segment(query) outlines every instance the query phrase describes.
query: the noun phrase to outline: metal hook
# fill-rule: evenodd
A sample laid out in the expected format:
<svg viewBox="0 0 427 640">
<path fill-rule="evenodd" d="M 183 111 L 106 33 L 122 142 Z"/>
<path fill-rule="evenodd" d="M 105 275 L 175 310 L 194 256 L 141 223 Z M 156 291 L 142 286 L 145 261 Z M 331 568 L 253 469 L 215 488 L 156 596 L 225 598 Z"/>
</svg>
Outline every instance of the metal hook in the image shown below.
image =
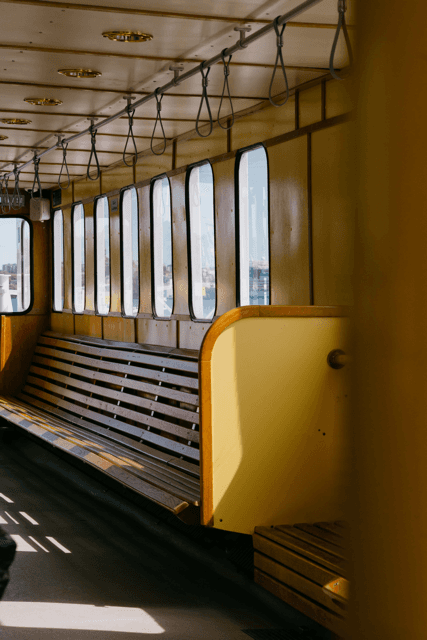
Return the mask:
<svg viewBox="0 0 427 640">
<path fill-rule="evenodd" d="M 184 65 L 180 64 L 174 64 L 169 66 L 169 70 L 170 70 L 174 72 L 174 77 L 173 82 L 174 86 L 178 86 L 180 83 L 180 79 L 179 81 L 180 74 L 184 69 Z"/>
<path fill-rule="evenodd" d="M 245 48 L 249 45 L 245 42 L 246 38 L 244 33 L 249 32 L 252 30 L 251 26 L 238 26 L 234 28 L 234 31 L 239 32 L 240 32 L 240 36 L 238 44 L 240 48 Z"/>
</svg>

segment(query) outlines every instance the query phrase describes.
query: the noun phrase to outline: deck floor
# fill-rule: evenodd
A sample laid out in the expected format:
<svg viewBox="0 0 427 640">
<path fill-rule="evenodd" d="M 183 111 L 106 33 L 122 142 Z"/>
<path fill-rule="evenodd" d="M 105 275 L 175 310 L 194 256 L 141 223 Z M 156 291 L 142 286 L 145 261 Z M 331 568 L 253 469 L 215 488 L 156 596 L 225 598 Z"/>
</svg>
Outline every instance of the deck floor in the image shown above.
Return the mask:
<svg viewBox="0 0 427 640">
<path fill-rule="evenodd" d="M 33 461 L 19 456 L 19 442 L 0 446 L 0 522 L 18 542 L 18 552 L 11 570 L 11 580 L 0 606 L 1 640 L 100 640 L 160 637 L 164 640 L 248 640 L 247 630 L 288 630 L 291 638 L 300 638 L 298 618 L 285 620 L 268 610 L 263 604 L 200 563 L 169 547 L 138 524 L 123 518 L 120 513 L 96 500 L 91 500 L 90 490 L 84 491 Z M 303 637 L 320 638 L 317 630 Z"/>
</svg>

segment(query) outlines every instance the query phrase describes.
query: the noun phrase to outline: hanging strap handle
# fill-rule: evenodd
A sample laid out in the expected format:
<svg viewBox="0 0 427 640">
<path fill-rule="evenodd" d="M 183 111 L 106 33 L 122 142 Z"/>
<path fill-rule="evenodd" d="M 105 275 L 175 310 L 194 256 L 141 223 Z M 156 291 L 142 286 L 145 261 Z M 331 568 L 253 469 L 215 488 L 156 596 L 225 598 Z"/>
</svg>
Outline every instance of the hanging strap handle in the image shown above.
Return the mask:
<svg viewBox="0 0 427 640">
<path fill-rule="evenodd" d="M 283 35 L 286 25 L 286 23 L 282 25 L 281 31 L 279 33 L 279 27 L 278 22 L 281 16 L 278 16 L 273 22 L 274 29 L 276 34 L 276 39 L 277 53 L 275 63 L 271 80 L 269 88 L 269 100 L 272 105 L 276 107 L 283 106 L 288 101 L 289 97 L 289 88 L 287 76 L 282 53 L 283 45 Z M 279 59 L 280 61 L 281 69 L 285 80 L 286 90 L 286 97 L 284 101 L 280 103 L 274 102 L 272 95 L 272 88 L 275 76 L 278 67 Z"/>
<path fill-rule="evenodd" d="M 227 130 L 231 129 L 234 124 L 235 117 L 229 84 L 229 80 L 228 79 L 230 74 L 229 67 L 232 57 L 232 55 L 230 55 L 226 63 L 225 57 L 225 53 L 226 49 L 221 52 L 221 58 L 223 63 L 224 71 L 224 81 L 221 99 L 219 107 L 218 112 L 217 120 L 219 125 L 223 130 Z M 231 125 L 227 126 L 223 126 L 220 121 L 220 114 L 223 102 L 224 97 L 226 90 L 231 109 L 232 117 Z"/>
<path fill-rule="evenodd" d="M 154 155 L 161 155 L 165 152 L 167 143 L 161 115 L 161 111 L 162 105 L 161 105 L 163 94 L 160 94 L 159 98 L 159 89 L 156 89 L 154 93 L 155 94 L 156 102 L 157 114 L 155 123 L 151 139 L 151 150 Z M 163 149 L 159 153 L 154 150 L 154 137 L 158 122 L 160 125 L 163 137 Z"/>
<path fill-rule="evenodd" d="M 336 49 L 341 29 L 342 28 L 347 48 L 349 58 L 350 68 L 353 64 L 353 56 L 352 49 L 345 18 L 346 6 L 346 0 L 338 0 L 338 14 L 339 14 L 337 27 L 331 51 L 329 65 L 329 71 L 334 78 L 338 80 L 344 79 L 337 75 L 334 69 L 334 61 Z"/>
<path fill-rule="evenodd" d="M 39 193 L 39 198 L 42 198 L 42 189 L 40 180 L 39 175 L 39 170 L 40 158 L 37 157 L 37 155 L 34 155 L 33 161 L 34 165 L 34 170 L 35 172 L 33 184 L 31 191 L 31 196 L 34 200 L 34 195 L 36 183 L 37 182 Z"/>
<path fill-rule="evenodd" d="M 9 178 L 6 174 L 3 176 L 2 193 L 2 211 L 5 215 L 6 214 L 10 213 L 11 207 L 11 201 L 10 196 L 8 190 L 8 186 Z"/>
<path fill-rule="evenodd" d="M 207 92 L 208 82 L 208 77 L 210 70 L 209 66 L 204 74 L 204 66 L 205 62 L 203 62 L 200 69 L 202 77 L 202 96 L 201 101 L 198 112 L 196 122 L 196 130 L 197 134 L 201 137 L 208 137 L 212 133 L 213 125 L 213 121 Z M 202 134 L 199 127 L 200 117 L 204 101 L 206 101 L 206 105 L 208 112 L 210 124 L 209 130 L 207 134 Z"/>
<path fill-rule="evenodd" d="M 132 107 L 130 103 L 129 103 L 126 110 L 127 110 L 129 126 L 128 133 L 123 153 L 123 162 L 126 166 L 130 167 L 136 164 L 138 155 L 136 144 L 133 131 L 133 122 L 135 111 Z M 131 138 L 134 148 L 134 152 L 133 159 L 129 165 L 126 160 L 126 152 L 127 148 L 130 138 Z"/>
<path fill-rule="evenodd" d="M 96 135 L 97 131 L 92 123 L 90 128 L 91 142 L 91 151 L 88 164 L 87 171 L 87 178 L 94 181 L 98 180 L 100 176 L 100 167 L 97 154 L 96 147 Z M 96 164 L 97 172 L 95 176 L 91 178 L 90 172 L 90 168 L 93 157 Z"/>
<path fill-rule="evenodd" d="M 12 209 L 16 211 L 20 209 L 20 200 L 21 196 L 19 184 L 19 173 L 17 169 L 17 167 L 15 167 L 14 172 L 14 178 L 15 182 L 14 189 L 12 197 L 11 204 Z"/>
<path fill-rule="evenodd" d="M 63 152 L 63 159 L 59 176 L 58 177 L 58 184 L 61 189 L 61 190 L 65 190 L 69 188 L 71 181 L 68 167 L 67 160 L 66 158 L 67 154 L 68 143 L 65 143 L 65 139 L 62 139 L 60 142 Z M 61 179 L 64 168 L 66 169 L 67 175 L 67 185 L 63 187 L 61 184 Z"/>
</svg>

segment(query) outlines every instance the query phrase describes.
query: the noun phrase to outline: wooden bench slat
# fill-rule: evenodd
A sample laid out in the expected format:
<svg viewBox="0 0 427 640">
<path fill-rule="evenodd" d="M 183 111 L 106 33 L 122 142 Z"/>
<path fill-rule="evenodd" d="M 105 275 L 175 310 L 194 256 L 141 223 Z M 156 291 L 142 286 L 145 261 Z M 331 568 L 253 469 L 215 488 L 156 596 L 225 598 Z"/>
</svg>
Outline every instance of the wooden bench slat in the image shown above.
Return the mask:
<svg viewBox="0 0 427 640">
<path fill-rule="evenodd" d="M 97 399 L 91 396 L 87 396 L 67 388 L 49 382 L 43 379 L 29 375 L 27 378 L 27 384 L 43 388 L 61 396 L 67 397 L 81 403 L 112 414 L 121 416 L 129 420 L 135 421 L 145 427 L 149 426 L 174 435 L 183 439 L 198 442 L 199 438 L 199 432 L 194 430 L 170 423 L 160 419 L 152 417 L 124 407 L 120 405 L 114 405 L 104 400 Z"/>
<path fill-rule="evenodd" d="M 318 522 L 313 524 L 315 526 L 335 534 L 337 536 L 345 539 L 346 535 L 346 529 L 342 527 L 335 523 L 323 522 Z"/>
<path fill-rule="evenodd" d="M 302 540 L 314 546 L 324 550 L 336 556 L 343 558 L 345 557 L 344 551 L 341 545 L 336 545 L 313 535 L 307 531 L 296 526 L 282 525 L 275 527 L 280 532 L 281 531 L 299 540 Z"/>
<path fill-rule="evenodd" d="M 342 575 L 345 577 L 347 573 L 346 561 L 342 558 L 327 552 L 320 548 L 296 538 L 274 528 L 260 527 L 256 527 L 255 532 L 259 535 L 266 537 L 281 545 L 298 553 L 323 566 L 338 575 Z"/>
<path fill-rule="evenodd" d="M 77 439 L 84 442 L 86 447 L 95 452 L 99 452 L 99 447 L 93 445 L 101 445 L 103 450 L 119 457 L 123 456 L 143 466 L 142 472 L 138 469 L 134 469 L 134 473 L 144 478 L 147 473 L 149 482 L 152 477 L 160 481 L 165 489 L 173 487 L 172 492 L 179 497 L 189 500 L 195 505 L 199 504 L 200 494 L 199 483 L 186 475 L 164 464 L 160 465 L 144 457 L 110 441 L 98 436 L 94 433 L 89 433 L 85 430 L 69 423 L 64 420 L 52 417 L 47 424 L 46 417 L 38 416 L 41 412 L 24 405 L 14 402 L 12 409 L 23 416 L 23 411 L 30 416 L 32 421 L 36 424 L 43 426 L 50 424 L 55 427 L 66 428 L 69 433 Z"/>
<path fill-rule="evenodd" d="M 100 435 L 115 442 L 122 443 L 127 447 L 148 456 L 153 460 L 171 467 L 170 461 L 174 463 L 173 467 L 179 472 L 182 470 L 190 474 L 195 478 L 197 482 L 200 474 L 200 469 L 198 465 L 182 460 L 177 460 L 168 453 L 154 449 L 145 444 L 131 439 L 119 433 L 91 423 L 70 414 L 58 408 L 47 404 L 36 398 L 30 398 L 20 393 L 18 397 L 22 402 L 24 407 L 28 408 L 28 401 L 31 400 L 31 408 L 34 406 L 39 408 L 48 413 L 63 419 L 92 432 Z M 180 463 L 180 466 L 175 466 Z"/>
<path fill-rule="evenodd" d="M 33 358 L 33 363 L 42 365 L 71 373 L 76 376 L 84 377 L 89 379 L 102 381 L 119 386 L 133 389 L 191 405 L 199 406 L 199 396 L 195 394 L 178 391 L 162 385 L 146 383 L 121 376 L 117 376 L 99 371 L 76 366 L 74 363 L 70 364 L 54 359 L 35 355 Z"/>
<path fill-rule="evenodd" d="M 316 538 L 325 542 L 329 542 L 330 544 L 344 549 L 345 543 L 344 539 L 337 535 L 324 529 L 308 524 L 302 523 L 294 525 L 295 529 L 305 532 Z"/>
<path fill-rule="evenodd" d="M 56 350 L 49 347 L 44 347 L 36 345 L 35 353 L 67 361 L 76 362 L 95 368 L 102 369 L 109 371 L 116 371 L 120 373 L 131 375 L 146 379 L 155 380 L 171 384 L 194 389 L 198 389 L 198 379 L 157 371 L 153 369 L 147 369 L 139 367 L 90 358 L 69 352 Z"/>
<path fill-rule="evenodd" d="M 199 424 L 199 413 L 193 412 L 139 396 L 129 394 L 123 391 L 119 391 L 103 386 L 80 381 L 73 376 L 67 376 L 32 365 L 29 372 L 34 376 L 39 376 L 55 380 L 71 386 L 76 387 L 97 395 L 100 395 L 140 407 L 162 414 L 169 415 L 194 424 Z"/>
<path fill-rule="evenodd" d="M 158 435 L 139 427 L 135 427 L 126 423 L 88 409 L 84 409 L 78 406 L 39 389 L 25 385 L 24 390 L 24 394 L 28 394 L 27 399 L 30 405 L 31 403 L 30 399 L 32 395 L 39 397 L 56 406 L 61 406 L 69 412 L 80 415 L 101 424 L 106 424 L 124 433 L 134 435 L 142 440 L 146 441 L 174 452 L 191 458 L 195 460 L 199 460 L 199 450 Z"/>
<path fill-rule="evenodd" d="M 93 356 L 107 358 L 126 362 L 132 362 L 160 367 L 160 368 L 175 369 L 186 372 L 198 373 L 198 363 L 190 362 L 183 360 L 175 360 L 147 354 L 108 348 L 104 347 L 98 347 L 72 342 L 63 339 L 59 340 L 54 338 L 40 336 L 38 343 L 51 346 L 68 349 L 81 353 L 93 355 Z"/>
</svg>

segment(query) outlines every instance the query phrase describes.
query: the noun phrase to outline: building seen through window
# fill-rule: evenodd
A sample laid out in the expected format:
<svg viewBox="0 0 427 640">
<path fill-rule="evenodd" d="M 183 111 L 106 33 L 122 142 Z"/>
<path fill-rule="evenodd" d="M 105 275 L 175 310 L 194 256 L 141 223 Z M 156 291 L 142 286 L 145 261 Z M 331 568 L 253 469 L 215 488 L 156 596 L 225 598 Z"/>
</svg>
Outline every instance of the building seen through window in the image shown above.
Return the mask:
<svg viewBox="0 0 427 640">
<path fill-rule="evenodd" d="M 29 309 L 31 302 L 30 244 L 30 225 L 25 219 L 16 217 L 5 217 L 0 220 L 0 313 L 22 313 Z"/>
<path fill-rule="evenodd" d="M 123 311 L 126 316 L 136 316 L 139 308 L 139 262 L 138 253 L 139 249 L 138 234 L 138 210 L 137 193 L 135 188 L 130 188 L 123 192 L 122 201 L 122 235 L 121 239 L 122 243 L 122 257 Z"/>
<path fill-rule="evenodd" d="M 153 268 L 154 312 L 157 317 L 170 317 L 173 309 L 173 283 L 172 260 L 172 234 L 171 211 L 171 195 L 169 181 L 166 177 L 154 181 L 152 188 L 152 223 L 153 245 Z"/>
</svg>

